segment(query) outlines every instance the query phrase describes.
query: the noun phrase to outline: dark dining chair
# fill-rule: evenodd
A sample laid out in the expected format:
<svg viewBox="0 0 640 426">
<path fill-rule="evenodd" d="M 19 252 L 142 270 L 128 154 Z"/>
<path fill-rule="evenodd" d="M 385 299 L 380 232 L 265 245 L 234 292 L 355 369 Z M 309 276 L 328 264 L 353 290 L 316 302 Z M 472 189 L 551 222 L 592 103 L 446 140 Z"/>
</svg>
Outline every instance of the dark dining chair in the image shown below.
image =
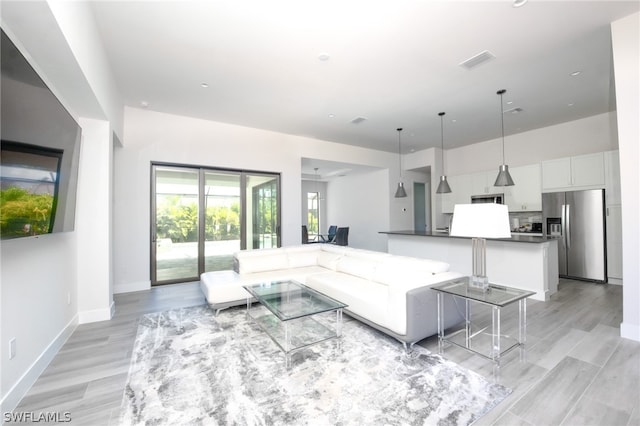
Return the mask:
<svg viewBox="0 0 640 426">
<path fill-rule="evenodd" d="M 334 244 L 342 246 L 346 246 L 348 245 L 348 241 L 349 227 L 338 227 L 336 233 Z"/>
<path fill-rule="evenodd" d="M 306 225 L 302 225 L 302 234 L 301 241 L 302 239 L 302 244 L 307 244 L 309 243 L 308 230 Z"/>
<path fill-rule="evenodd" d="M 326 238 L 323 236 L 321 236 L 324 242 L 330 243 L 334 242 L 336 235 L 337 230 L 337 226 L 333 225 L 331 225 L 328 230 Z"/>
</svg>

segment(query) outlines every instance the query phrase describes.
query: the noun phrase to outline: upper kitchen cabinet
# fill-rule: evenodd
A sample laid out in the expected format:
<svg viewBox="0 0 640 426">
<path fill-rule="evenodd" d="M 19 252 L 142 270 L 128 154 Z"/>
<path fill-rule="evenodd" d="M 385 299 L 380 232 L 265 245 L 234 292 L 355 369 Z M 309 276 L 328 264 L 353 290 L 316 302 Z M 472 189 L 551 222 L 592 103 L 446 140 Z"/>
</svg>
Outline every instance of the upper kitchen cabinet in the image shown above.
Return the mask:
<svg viewBox="0 0 640 426">
<path fill-rule="evenodd" d="M 605 183 L 604 153 L 597 153 L 563 158 L 545 161 L 541 162 L 542 170 L 542 190 L 549 192 L 555 190 L 576 189 L 599 188 L 603 187 Z"/>
<path fill-rule="evenodd" d="M 620 187 L 620 172 L 619 151 L 615 150 L 616 151 L 608 151 L 604 153 L 605 167 L 605 189 L 606 205 L 617 205 L 621 204 Z"/>
<path fill-rule="evenodd" d="M 514 186 L 504 187 L 505 201 L 510 212 L 541 211 L 542 207 L 541 187 L 542 183 L 541 168 L 539 164 L 530 165 L 510 168 L 510 173 L 515 184 Z"/>
<path fill-rule="evenodd" d="M 496 187 L 493 185 L 498 174 L 498 169 L 490 171 L 482 172 L 466 175 L 471 182 L 471 195 L 499 194 L 504 192 L 503 187 Z"/>
</svg>

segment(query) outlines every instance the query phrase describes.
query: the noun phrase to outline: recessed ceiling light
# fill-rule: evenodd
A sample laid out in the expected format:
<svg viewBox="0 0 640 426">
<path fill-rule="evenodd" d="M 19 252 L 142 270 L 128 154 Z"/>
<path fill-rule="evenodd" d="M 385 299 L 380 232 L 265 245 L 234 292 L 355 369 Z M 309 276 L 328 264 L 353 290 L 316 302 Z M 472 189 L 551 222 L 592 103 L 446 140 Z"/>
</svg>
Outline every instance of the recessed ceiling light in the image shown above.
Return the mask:
<svg viewBox="0 0 640 426">
<path fill-rule="evenodd" d="M 571 73 L 570 74 L 570 75 L 575 77 L 576 76 L 580 75 L 581 73 L 581 71 L 575 71 Z"/>
<path fill-rule="evenodd" d="M 140 104 L 142 108 L 147 108 L 149 105 L 150 104 L 146 101 L 141 101 Z"/>
<path fill-rule="evenodd" d="M 335 116 L 335 115 L 331 113 L 332 114 L 328 114 L 329 119 L 330 118 L 334 118 Z"/>
<path fill-rule="evenodd" d="M 199 85 L 203 88 L 207 88 L 210 86 L 206 83 L 204 82 Z"/>
<path fill-rule="evenodd" d="M 325 52 L 318 54 L 318 59 L 321 61 L 326 61 L 330 59 L 330 55 L 327 53 L 323 53 Z"/>
<path fill-rule="evenodd" d="M 458 121 L 456 119 L 452 119 L 451 121 L 452 123 L 456 123 Z"/>
<path fill-rule="evenodd" d="M 506 103 L 509 105 L 513 104 L 513 101 L 507 101 Z"/>
<path fill-rule="evenodd" d="M 525 5 L 528 1 L 529 0 L 513 0 L 513 4 L 512 4 L 514 8 L 518 8 Z"/>
<path fill-rule="evenodd" d="M 569 108 L 570 107 L 574 106 L 574 103 L 568 103 Z"/>
</svg>

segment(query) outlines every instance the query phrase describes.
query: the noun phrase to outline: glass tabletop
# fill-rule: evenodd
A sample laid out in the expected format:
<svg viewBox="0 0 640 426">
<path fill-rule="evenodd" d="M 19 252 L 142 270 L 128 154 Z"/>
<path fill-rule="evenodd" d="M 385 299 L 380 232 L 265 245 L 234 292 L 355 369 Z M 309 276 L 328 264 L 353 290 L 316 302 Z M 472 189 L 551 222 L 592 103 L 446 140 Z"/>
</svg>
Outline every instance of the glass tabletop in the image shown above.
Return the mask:
<svg viewBox="0 0 640 426">
<path fill-rule="evenodd" d="M 489 288 L 486 292 L 480 289 L 475 288 L 469 285 L 469 277 L 459 279 L 430 287 L 434 290 L 466 298 L 472 300 L 488 304 L 502 307 L 519 300 L 535 294 L 535 292 L 504 286 L 494 284 L 490 284 Z"/>
<path fill-rule="evenodd" d="M 329 311 L 340 309 L 348 306 L 340 302 L 295 281 L 290 280 L 286 280 L 242 286 L 255 298 L 281 320 L 285 321 Z"/>
</svg>

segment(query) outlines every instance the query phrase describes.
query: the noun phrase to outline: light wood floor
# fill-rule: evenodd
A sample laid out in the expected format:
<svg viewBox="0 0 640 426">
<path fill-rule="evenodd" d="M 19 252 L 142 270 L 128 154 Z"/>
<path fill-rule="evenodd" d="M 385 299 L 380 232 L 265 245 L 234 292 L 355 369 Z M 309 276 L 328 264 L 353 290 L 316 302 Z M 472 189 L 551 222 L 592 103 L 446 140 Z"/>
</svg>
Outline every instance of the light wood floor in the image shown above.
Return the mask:
<svg viewBox="0 0 640 426">
<path fill-rule="evenodd" d="M 619 338 L 619 325 L 622 320 L 622 286 L 601 285 L 561 279 L 558 293 L 548 302 L 528 301 L 527 360 L 521 361 L 517 350 L 507 355 L 500 370 L 499 382 L 513 389 L 513 393 L 479 421 L 478 425 L 640 425 L 640 343 Z M 145 313 L 201 304 L 205 302 L 196 282 L 159 287 L 149 291 L 115 295 L 116 312 L 113 320 L 79 326 L 46 370 L 23 399 L 15 411 L 42 412 L 70 412 L 73 425 L 109 425 L 117 418 L 125 384 L 139 316 Z M 490 361 L 456 347 L 447 347 L 444 356 L 493 380 L 493 369 Z M 506 328 L 516 323 L 515 312 L 506 311 L 502 318 Z M 437 352 L 437 339 L 431 337 L 420 344 Z M 473 318 L 481 323 L 487 320 L 487 314 L 478 311 Z"/>
</svg>

